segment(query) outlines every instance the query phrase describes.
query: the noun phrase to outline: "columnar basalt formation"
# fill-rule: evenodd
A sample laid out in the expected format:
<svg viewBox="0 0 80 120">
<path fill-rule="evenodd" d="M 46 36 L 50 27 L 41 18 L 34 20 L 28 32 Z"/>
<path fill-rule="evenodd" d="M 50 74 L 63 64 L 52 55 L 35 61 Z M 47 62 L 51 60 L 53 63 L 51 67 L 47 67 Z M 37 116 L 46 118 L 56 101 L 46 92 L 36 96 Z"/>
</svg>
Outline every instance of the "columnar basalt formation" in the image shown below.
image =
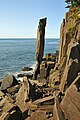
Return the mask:
<svg viewBox="0 0 80 120">
<path fill-rule="evenodd" d="M 61 25 L 60 32 L 60 36 L 59 53 L 58 62 L 55 66 L 55 67 L 51 73 L 49 77 L 49 82 L 50 86 L 57 87 L 59 88 L 55 90 L 55 96 L 59 97 L 58 98 L 58 103 L 59 101 L 58 107 L 60 107 L 61 110 L 65 118 L 65 119 L 70 120 L 79 120 L 80 118 L 80 102 L 79 104 L 80 98 L 80 7 L 75 7 L 75 6 L 70 8 L 69 12 L 66 13 L 65 19 L 63 19 L 63 23 Z M 58 111 L 60 109 L 56 110 L 57 106 L 56 109 L 54 107 L 54 111 Z M 56 119 L 57 115 L 59 118 L 58 112 L 55 117 Z"/>
<path fill-rule="evenodd" d="M 36 79 L 38 74 L 39 74 L 40 66 L 40 64 L 42 60 L 44 53 L 45 37 L 45 32 L 46 22 L 47 18 L 42 18 L 44 19 L 40 19 L 37 31 L 37 35 L 36 46 L 36 54 L 37 66 L 34 77 L 34 79 Z"/>
<path fill-rule="evenodd" d="M 45 32 L 46 22 L 47 18 L 42 18 L 44 19 L 40 19 L 37 31 L 37 35 L 36 46 L 36 60 L 39 62 L 41 62 L 44 54 L 44 50 L 45 40 Z"/>
</svg>

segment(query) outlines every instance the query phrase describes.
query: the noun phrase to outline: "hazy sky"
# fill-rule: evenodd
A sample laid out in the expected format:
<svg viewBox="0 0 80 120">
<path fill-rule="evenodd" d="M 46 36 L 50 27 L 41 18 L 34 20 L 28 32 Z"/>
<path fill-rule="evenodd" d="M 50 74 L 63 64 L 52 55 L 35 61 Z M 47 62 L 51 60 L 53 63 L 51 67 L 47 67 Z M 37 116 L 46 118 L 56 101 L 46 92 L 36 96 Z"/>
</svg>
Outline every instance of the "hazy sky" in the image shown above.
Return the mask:
<svg viewBox="0 0 80 120">
<path fill-rule="evenodd" d="M 65 13 L 67 10 L 65 7 L 65 0 L 0 0 L 0 38 L 14 38 L 18 37 L 25 38 L 32 38 L 36 37 L 36 33 L 38 24 L 40 18 L 47 17 L 47 22 L 46 33 L 46 37 L 49 38 L 59 38 L 59 30 L 62 20 L 65 15 Z"/>
</svg>

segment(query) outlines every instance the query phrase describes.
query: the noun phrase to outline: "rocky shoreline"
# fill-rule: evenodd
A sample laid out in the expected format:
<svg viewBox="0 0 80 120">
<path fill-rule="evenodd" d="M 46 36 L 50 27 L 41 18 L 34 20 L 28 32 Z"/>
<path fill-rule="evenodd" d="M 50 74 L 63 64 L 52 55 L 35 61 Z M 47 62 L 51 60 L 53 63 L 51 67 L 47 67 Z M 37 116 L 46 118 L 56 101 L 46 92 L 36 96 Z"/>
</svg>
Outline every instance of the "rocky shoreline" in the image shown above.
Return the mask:
<svg viewBox="0 0 80 120">
<path fill-rule="evenodd" d="M 13 75 L 6 75 L 0 83 L 0 120 L 79 120 L 80 118 L 80 8 L 75 6 L 71 8 L 70 8 L 69 12 L 66 13 L 65 18 L 62 23 L 61 25 L 60 32 L 60 37 L 59 50 L 58 52 L 57 50 L 55 54 L 48 53 L 50 54 L 45 55 L 45 59 L 43 56 L 44 56 L 45 34 L 45 30 L 47 18 L 40 19 L 38 28 L 37 33 L 36 51 L 36 55 L 37 65 L 35 70 L 31 75 L 29 71 L 32 70 L 31 68 L 26 67 L 22 69 L 24 72 L 22 74 L 18 74 L 17 78 L 21 78 L 21 80 L 17 80 Z M 29 73 L 30 74 L 26 74 L 25 71 L 28 71 Z"/>
</svg>

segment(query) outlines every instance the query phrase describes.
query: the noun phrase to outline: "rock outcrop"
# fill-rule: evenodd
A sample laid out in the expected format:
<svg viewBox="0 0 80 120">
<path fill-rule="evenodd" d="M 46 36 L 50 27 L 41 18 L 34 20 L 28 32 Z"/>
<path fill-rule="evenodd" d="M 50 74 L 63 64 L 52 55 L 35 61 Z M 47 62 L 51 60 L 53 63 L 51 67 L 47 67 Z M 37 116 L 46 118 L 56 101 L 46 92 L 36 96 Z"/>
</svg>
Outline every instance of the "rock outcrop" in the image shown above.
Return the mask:
<svg viewBox="0 0 80 120">
<path fill-rule="evenodd" d="M 18 82 L 14 76 L 12 75 L 6 75 L 3 80 L 1 86 L 1 90 L 3 91 L 8 90 L 6 89 L 10 87 L 18 84 Z"/>
<path fill-rule="evenodd" d="M 69 12 L 66 14 L 66 18 L 67 19 L 63 20 L 63 23 L 61 27 L 61 37 L 60 41 L 61 39 L 59 54 L 59 58 L 58 63 L 60 66 L 61 69 L 63 67 L 64 72 L 62 76 L 61 81 L 60 89 L 62 92 L 65 91 L 66 87 L 69 87 L 70 85 L 74 80 L 77 77 L 78 73 L 79 71 L 80 73 L 80 42 L 79 44 L 80 38 L 80 33 L 79 35 L 80 28 L 79 30 L 80 26 L 80 18 L 79 20 L 78 16 L 80 9 L 76 7 L 72 8 L 71 8 Z M 76 15 L 76 19 L 75 17 Z"/>
</svg>

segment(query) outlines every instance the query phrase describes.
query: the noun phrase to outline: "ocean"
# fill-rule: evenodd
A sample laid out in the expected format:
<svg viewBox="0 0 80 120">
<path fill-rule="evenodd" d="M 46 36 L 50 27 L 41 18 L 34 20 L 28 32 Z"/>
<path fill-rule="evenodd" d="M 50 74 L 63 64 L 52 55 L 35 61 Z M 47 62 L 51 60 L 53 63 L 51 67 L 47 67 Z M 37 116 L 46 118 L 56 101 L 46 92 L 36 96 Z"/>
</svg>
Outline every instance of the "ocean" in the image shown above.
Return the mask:
<svg viewBox="0 0 80 120">
<path fill-rule="evenodd" d="M 0 39 L 0 79 L 4 77 L 7 74 L 12 73 L 10 74 L 15 73 L 21 71 L 23 67 L 27 66 L 28 67 L 35 66 L 36 61 L 35 57 L 36 47 L 36 39 L 32 38 L 23 39 L 21 38 L 19 39 Z M 60 39 L 46 39 L 45 42 L 45 47 L 44 54 L 51 53 L 55 53 L 58 48 L 59 40 Z"/>
</svg>

